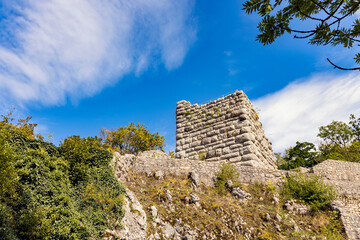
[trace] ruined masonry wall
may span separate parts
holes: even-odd
[[[177,158],[188,158],[194,160],[219,161],[229,161],[241,165],[266,168],[272,169],[276,168],[275,160],[271,144],[265,136],[262,125],[258,120],[258,116],[247,96],[241,91],[235,91],[237,92],[203,105],[193,104],[184,100],[177,103],[176,116],[176,124],[177,128],[176,135],[176,153]]]

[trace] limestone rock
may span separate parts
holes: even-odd
[[[156,207],[155,206],[151,206],[150,208],[153,219],[155,219],[157,216],[158,212]]]
[[[195,204],[199,203],[200,199],[195,193],[191,193],[190,196],[191,202]]]
[[[288,210],[289,212],[293,214],[304,215],[308,214],[310,211],[310,206],[299,204],[294,201],[296,200],[287,200],[284,205],[284,208]]]
[[[193,171],[191,173],[190,171],[189,178],[190,178],[192,182],[192,186],[194,189],[198,189],[200,187],[199,174]]]
[[[239,199],[240,200],[247,200],[251,198],[251,194],[244,191],[237,187],[236,188],[232,188],[231,192],[233,196]]]
[[[163,180],[164,178],[164,174],[162,170],[158,170],[160,171],[156,171],[155,174],[155,178],[159,180]]]
[[[172,195],[170,190],[165,190],[165,194],[167,201],[171,203],[172,201]]]
[[[112,231],[113,236],[120,239],[125,240],[141,240],[146,239],[147,218],[142,206],[137,199],[134,193],[129,190],[130,189],[125,188],[126,193],[125,202],[123,208],[125,213],[122,221],[123,229],[119,230]]]

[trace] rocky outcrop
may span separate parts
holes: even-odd
[[[121,223],[123,229],[117,230],[106,230],[105,236],[109,236],[103,239],[110,240],[114,239],[129,240],[146,240],[147,220],[146,214],[142,206],[137,199],[134,193],[129,190],[130,189],[125,188],[125,192],[126,191],[124,200],[125,200],[123,208],[124,210],[124,216]]]
[[[120,179],[126,179],[130,167],[134,173],[147,173],[147,175],[156,175],[156,178],[161,179],[167,174],[183,175],[188,175],[192,182],[193,189],[198,189],[203,184],[209,186],[213,186],[214,177],[218,170],[222,162],[197,161],[185,159],[175,159],[160,151],[147,151],[136,156],[128,154],[124,155],[114,153],[113,163],[115,167],[115,174]],[[360,169],[360,164],[333,160],[327,160],[304,172],[304,174],[310,174],[312,172],[321,177],[327,183],[334,186],[339,194],[338,199],[332,203],[334,209],[340,212],[340,215],[345,227],[346,232],[350,239],[360,239]],[[265,182],[270,181],[274,183],[278,183],[282,181],[284,176],[292,173],[287,171],[272,169],[249,167],[237,163],[233,163],[239,173],[239,181],[243,183]]]
[[[240,165],[274,169],[276,169],[275,160],[271,144],[266,137],[258,116],[251,103],[243,91],[235,91],[237,92],[203,105],[193,104],[184,100],[177,103],[176,116],[177,129],[176,132],[176,152],[178,158],[185,158],[198,160],[217,161],[226,160]]]

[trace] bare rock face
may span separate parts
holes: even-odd
[[[124,208],[125,213],[124,217],[122,221],[124,228],[119,231],[117,231],[115,236],[123,240],[145,240],[146,238],[147,219],[146,214],[142,206],[138,201],[134,193],[130,191],[130,190],[126,188],[126,194]]]

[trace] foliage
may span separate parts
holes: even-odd
[[[13,199],[16,194],[16,190],[18,182],[18,179],[14,165],[15,157],[14,150],[6,140],[7,136],[7,132],[0,128],[0,199]]]
[[[68,161],[69,165],[69,176],[73,183],[77,183],[85,179],[88,167],[93,166],[97,166],[104,165],[108,160],[111,156],[111,154],[103,149],[100,138],[94,137],[81,138],[80,136],[71,136],[66,138],[60,146],[59,151],[64,158]]]
[[[360,129],[360,119],[358,119],[351,113],[350,118],[349,125],[345,123],[341,122],[333,121],[330,125],[320,127],[318,136],[324,140],[323,144],[319,146],[320,153],[320,157],[322,160],[329,159],[342,160],[346,161],[359,162],[360,160],[360,143],[359,139]]]
[[[176,158],[175,151],[169,151],[168,154],[171,158]]]
[[[360,142],[360,118],[356,118],[354,114],[352,114],[350,115],[350,119],[349,123],[352,129],[354,138],[356,139],[354,140]]]
[[[216,178],[215,187],[217,190],[221,195],[225,195],[227,191],[226,184],[229,180],[236,182],[238,181],[239,174],[236,169],[235,166],[230,163],[223,163],[220,167],[219,172],[215,174]]]
[[[114,131],[112,131],[105,129],[101,129],[101,134],[104,138],[105,144],[109,146],[113,151],[117,151],[123,154],[129,153],[132,154],[136,154],[142,151],[158,149],[162,150],[164,143],[164,138],[157,133],[151,134],[144,126],[139,123],[136,125],[133,123],[129,123],[129,125],[125,127],[121,127]]]
[[[279,164],[279,169],[283,169],[288,170],[300,167],[310,167],[314,166],[317,162],[317,157],[318,153],[316,151],[315,145],[311,143],[307,142],[296,142],[296,146],[289,148],[286,152],[285,156],[283,156],[283,160],[284,161]]]
[[[112,154],[102,149],[101,142],[98,138],[82,138],[75,136],[67,138],[59,148],[48,142],[33,137],[33,126],[26,122],[19,124],[14,124],[4,115],[0,125],[0,239],[100,239],[107,228],[113,229],[118,226],[123,214],[122,209],[124,189],[114,176],[113,170],[109,165]]]
[[[339,45],[348,48],[353,48],[355,43],[360,42],[359,38],[360,34],[360,19],[354,19],[351,26],[347,23],[342,23],[350,20],[357,10],[359,10],[360,2],[352,0],[348,1],[333,0],[329,1],[307,0],[294,0],[290,1],[274,0],[248,0],[242,5],[248,14],[255,12],[262,18],[257,27],[260,33],[257,36],[256,40],[265,45],[273,43],[279,37],[286,33],[290,34],[295,33],[294,38],[305,39],[309,39],[308,43],[315,45],[331,45],[335,46]],[[334,64],[328,59],[329,62],[335,67],[344,70],[359,70],[360,68],[343,68]],[[356,63],[360,64],[360,53],[357,53],[354,58]],[[306,23],[301,23],[295,20],[299,20]],[[301,29],[302,25],[305,29]]]
[[[305,203],[310,205],[313,211],[325,209],[330,203],[334,199],[335,195],[334,189],[330,186],[326,185],[320,178],[315,175],[307,175],[298,173],[297,175],[291,176],[291,175],[286,177],[282,189],[282,194],[286,197],[304,201]]]
[[[328,141],[330,144],[334,144],[345,147],[346,146],[352,141],[353,136],[353,132],[350,126],[349,127],[346,123],[339,121],[334,121],[330,124],[325,126],[320,126],[319,131],[318,137],[322,138],[324,141]]]
[[[34,128],[38,125],[35,123],[30,123],[31,118],[33,117],[27,117],[24,119],[19,119],[17,123],[14,123],[14,118],[11,117],[14,111],[14,109],[11,111],[6,115],[1,115],[2,119],[0,122],[0,127],[1,129],[15,131],[29,138],[35,138],[34,133]],[[39,138],[42,138],[42,135],[38,135]]]

